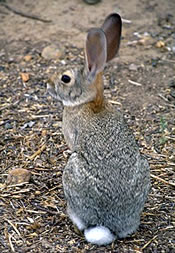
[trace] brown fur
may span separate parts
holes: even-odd
[[[99,73],[98,73],[93,85],[95,85],[96,89],[96,95],[97,93],[95,100],[93,100],[93,101],[89,103],[91,110],[95,113],[97,113],[103,109],[104,105],[104,97],[103,90],[104,92],[103,76],[102,72],[101,72]]]

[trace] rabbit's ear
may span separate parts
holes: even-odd
[[[106,61],[107,55],[107,44],[106,37],[102,29],[98,28],[93,28],[91,29],[90,29],[87,35],[85,50],[86,62],[86,66],[88,74],[88,81],[91,82],[95,79],[96,75],[100,72],[103,71]]]
[[[102,29],[104,32],[106,36],[107,42],[107,61],[109,61],[114,58],[118,51],[120,44],[121,33],[122,27],[122,23],[120,15],[116,13],[114,13],[110,15],[105,19],[103,26],[102,24]]]

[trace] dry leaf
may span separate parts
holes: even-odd
[[[5,184],[0,183],[0,187],[1,189],[5,188]]]
[[[29,73],[20,73],[21,77],[23,82],[27,82],[29,79],[30,78]]]
[[[30,55],[26,55],[25,57],[24,55],[24,60],[27,62],[31,60],[32,58],[32,56]]]
[[[40,223],[39,223],[35,221],[34,222],[26,227],[28,230],[36,230],[40,228],[41,227]]]

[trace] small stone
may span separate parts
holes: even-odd
[[[129,65],[129,70],[133,71],[137,71],[138,70],[138,66],[135,64],[133,63]]]
[[[172,47],[172,52],[175,53],[175,46]]]
[[[10,171],[9,172],[7,179],[7,184],[10,185],[8,184],[12,185],[15,184],[28,183],[30,179],[31,175],[31,172],[29,170],[23,169],[14,169]]]
[[[26,123],[20,128],[22,129],[29,128],[27,127],[31,128],[35,123],[35,121],[31,121]]]
[[[61,128],[62,126],[62,122],[60,121],[56,121],[58,122],[54,122],[53,125],[54,128]]]
[[[8,122],[4,125],[5,129],[8,129],[6,130],[11,129],[14,127],[9,123]]]
[[[10,64],[15,63],[15,59],[11,57],[8,59],[8,63]]]
[[[157,67],[159,59],[155,58],[153,58],[151,59],[152,67]]]
[[[66,61],[64,60],[62,60],[60,61],[62,65],[66,65]]]
[[[50,60],[51,59],[57,59],[61,58],[64,52],[63,48],[60,47],[62,46],[54,45],[50,45],[46,47],[45,47],[42,52],[41,54],[43,58]]]
[[[1,66],[0,67],[0,71],[4,71],[5,69],[5,67]]]
[[[36,192],[35,190],[35,195],[40,195],[41,193],[41,192],[37,190]]]
[[[156,46],[158,48],[160,48],[165,47],[165,42],[161,41],[157,41]]]

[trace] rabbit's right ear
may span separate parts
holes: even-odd
[[[114,58],[118,51],[120,44],[121,33],[122,27],[122,21],[120,15],[116,13],[112,13],[114,14],[110,14],[105,20],[104,23],[101,28],[104,32],[106,36],[107,42],[107,61],[109,61]]]
[[[85,50],[86,64],[87,76],[87,80],[91,83],[92,83],[98,73],[102,72],[105,66],[106,61],[107,57],[107,44],[106,37],[102,29],[98,28],[94,28],[90,29],[87,35]]]

